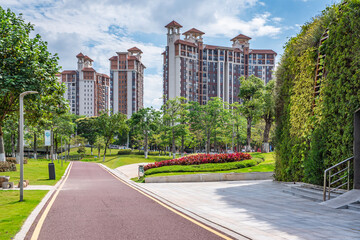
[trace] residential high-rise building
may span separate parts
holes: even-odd
[[[102,112],[107,112],[110,108],[110,77],[105,74],[97,73],[92,66],[93,60],[87,56],[80,53],[76,57],[78,60],[78,66],[77,70],[66,70],[61,73],[61,80],[66,86],[65,98],[69,101],[70,108],[70,112],[78,115],[97,116]]]
[[[277,54],[273,50],[251,49],[249,43],[250,37],[240,34],[232,39],[232,46],[228,47],[208,45],[204,45],[202,36],[206,33],[193,28],[183,33],[184,39],[180,39],[180,30],[182,26],[174,20],[165,26],[167,29],[167,45],[163,55],[163,87],[164,103],[168,100],[180,96],[184,97],[191,101],[196,101],[201,104],[205,104],[213,97],[220,97],[225,101],[231,103],[240,101],[238,97],[240,84],[239,79],[242,76],[248,77],[252,74],[262,79],[266,83],[272,79],[272,72],[275,66],[275,58]]]
[[[134,47],[127,50],[127,52],[117,52],[117,55],[110,58],[110,99],[111,111],[114,113],[120,112],[126,114],[129,119],[133,113],[143,108],[144,86],[144,71],[145,67],[141,61],[141,56],[142,52],[138,47]]]

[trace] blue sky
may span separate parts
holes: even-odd
[[[76,69],[76,54],[81,52],[95,60],[94,67],[98,72],[109,74],[109,58],[119,51],[125,51],[135,45],[143,51],[143,61],[147,68],[145,72],[144,101],[146,107],[152,106],[158,109],[161,105],[162,87],[162,59],[161,55],[166,45],[166,29],[163,27],[173,19],[183,25],[182,33],[193,27],[205,32],[204,43],[214,45],[227,46],[231,45],[230,39],[241,33],[251,37],[250,48],[259,49],[272,49],[278,53],[277,62],[283,52],[283,47],[289,38],[296,35],[300,31],[300,26],[309,21],[328,6],[341,1],[339,0],[136,0],[100,0],[96,1],[86,0],[0,0],[0,7],[9,8],[17,14],[22,13],[25,20],[35,24],[35,29],[49,45],[49,50],[53,53],[58,53],[63,70]]]

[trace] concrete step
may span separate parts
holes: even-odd
[[[317,202],[322,202],[323,200],[323,191],[319,188],[312,188],[301,186],[292,186],[287,189],[283,190],[283,192],[291,194],[295,196],[301,197],[307,199]],[[333,199],[342,194],[336,193],[331,193],[331,198]]]
[[[354,202],[356,203],[352,203],[348,205],[348,209],[351,210],[356,211],[360,213],[360,202]]]

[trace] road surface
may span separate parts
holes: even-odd
[[[74,162],[64,183],[60,186],[61,190],[54,194],[53,199],[42,212],[27,235],[26,239],[50,239],[54,240],[75,239],[163,239],[169,240],[182,239],[231,239],[223,234],[199,223],[173,211],[116,178],[100,166],[94,163]]]

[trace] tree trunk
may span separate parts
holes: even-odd
[[[148,157],[148,151],[147,153],[148,149],[148,142],[147,144],[148,140],[148,135],[146,131],[145,130],[144,145],[144,155],[146,160]]]
[[[103,158],[103,163],[105,160],[106,151],[107,147],[107,143],[105,146]]]
[[[237,144],[237,152],[241,152],[240,147],[240,136],[239,131],[239,127],[237,124],[236,138],[237,142],[236,146]]]
[[[207,132],[207,136],[206,149],[206,153],[209,154],[210,152],[210,139],[211,135],[210,137],[210,132]]]
[[[247,120],[247,142],[246,151],[249,152],[251,151],[251,145],[250,147],[251,141],[251,129],[252,117],[248,117]]]
[[[216,135],[216,130],[215,128],[214,142],[214,151],[217,152],[218,152],[217,146]]]
[[[18,130],[18,136],[17,138],[18,142],[17,140],[16,155],[16,161],[18,165],[20,162],[20,125],[19,123]]]
[[[268,153],[270,149],[269,148],[269,135],[271,127],[272,122],[270,118],[264,118],[265,122],[265,126],[263,138],[263,142],[262,149],[261,149],[263,153]]]
[[[37,136],[35,132],[34,133],[34,150],[33,148],[34,152],[34,159],[37,159]]]
[[[172,149],[173,159],[175,159],[176,150],[175,143],[175,135],[174,128],[172,128]]]
[[[0,162],[4,162],[6,161],[5,152],[3,137],[3,133],[1,125],[0,127]]]
[[[51,159],[52,164],[53,163],[54,157],[54,141],[53,134],[54,136],[53,131],[51,128],[51,140],[50,153],[51,157],[50,155]]]
[[[16,144],[15,141],[16,135],[15,134],[11,134],[11,143],[12,157],[16,157],[15,148]]]
[[[58,151],[58,146],[57,133],[55,133],[54,139],[55,145],[54,143],[55,149],[55,159],[58,159],[57,155]]]
[[[98,157],[100,160],[100,150],[102,149],[98,148]]]
[[[91,148],[91,155],[93,155],[93,146],[91,145],[90,144]]]
[[[184,143],[185,139],[184,136],[182,136],[181,141],[181,155],[183,158],[184,154]]]
[[[69,138],[68,149],[68,159],[70,155],[70,140]]]
[[[234,125],[233,123],[232,134],[232,140],[231,151],[235,152],[234,151]]]

